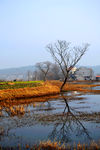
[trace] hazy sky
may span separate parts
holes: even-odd
[[[53,42],[57,40],[65,40],[72,43],[76,45],[80,45],[87,42],[91,44],[88,51],[82,59],[78,65],[100,65],[100,0],[0,0],[0,69],[5,68],[18,67],[20,66],[33,65],[37,62],[45,61],[47,60],[52,61],[50,54],[46,51],[45,47],[48,43]]]

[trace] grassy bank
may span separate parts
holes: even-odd
[[[19,145],[16,147],[9,147],[5,148],[7,147],[3,148],[5,147],[0,147],[0,150],[23,150],[21,149],[28,150],[100,150],[100,142],[96,143],[97,142],[92,142],[89,144],[82,144],[78,143],[80,144],[75,144],[71,145],[67,144],[65,147],[65,144],[61,144],[60,142],[56,142],[56,141],[53,142],[49,140],[45,142],[40,142],[40,144],[38,145],[29,146],[27,143],[25,147],[23,147],[20,145]]]
[[[46,96],[51,95],[55,95],[60,93],[60,89],[62,82],[58,81],[45,81],[47,82],[40,81],[35,82],[37,83],[33,82],[28,82],[23,83],[23,82],[21,83],[16,82],[13,86],[17,88],[12,88],[6,89],[2,87],[2,90],[0,90],[0,100],[3,101],[1,100],[14,99],[18,99],[38,97]],[[100,85],[96,84],[98,85],[88,84],[89,83],[83,84],[73,84],[73,82],[69,82],[71,83],[66,83],[66,85],[64,87],[64,91],[78,91],[87,92],[100,93],[100,90],[92,90],[91,88],[93,87],[100,86]],[[30,83],[35,84],[37,85],[35,86],[31,86],[33,87],[29,86],[32,84]],[[25,85],[22,89],[21,86],[23,86],[24,83]],[[17,87],[19,87],[19,83],[20,84],[20,88]],[[9,82],[8,85],[9,87]],[[26,85],[27,83],[27,87]]]
[[[36,87],[27,87],[15,89],[8,89],[0,90],[0,100],[3,101],[1,100],[18,99],[28,98],[39,97],[43,96],[52,95],[59,94],[60,90],[57,86],[52,85],[49,83],[42,83],[42,84]]]
[[[79,85],[79,81],[77,82],[70,82],[66,83],[63,89],[63,91],[75,91],[86,92],[84,93],[89,92],[96,93],[100,93],[100,90],[94,90],[91,88],[95,87],[100,86],[100,84],[91,84],[94,82],[87,82],[89,81],[83,82],[81,81]],[[62,84],[62,82],[58,81],[49,81],[49,83],[56,86],[60,88]]]

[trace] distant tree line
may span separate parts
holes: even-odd
[[[52,63],[48,61],[43,61],[45,62],[39,62],[35,64],[35,68],[36,68],[34,72],[28,71],[27,74],[28,81],[31,80],[45,80],[43,81],[50,80],[63,80],[64,77],[59,67],[56,63]]]
[[[36,70],[34,72],[28,71],[27,74],[27,78],[28,82],[30,80],[45,80],[43,81],[50,80],[59,80],[63,81],[64,80],[64,76],[60,68],[57,64],[49,62],[50,61],[45,61],[47,62],[42,62],[36,63]],[[84,67],[80,67],[78,68],[74,67],[70,72],[68,78],[68,80],[93,80],[94,78],[94,73],[92,69],[90,68]]]

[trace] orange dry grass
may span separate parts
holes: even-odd
[[[38,145],[35,145],[31,147],[30,147],[27,143],[25,147],[22,147],[20,144],[16,147],[3,147],[5,148],[1,147],[0,146],[0,150],[16,150],[14,149],[18,150],[16,149],[21,150],[24,148],[26,150],[100,150],[100,141],[99,143],[95,143],[95,142],[90,143],[90,145],[84,144],[79,144],[81,143],[72,145],[66,145],[65,147],[64,143],[62,146],[60,142],[55,142],[57,141],[53,142],[52,142],[49,140],[45,142],[39,142],[41,143],[37,146]]]
[[[75,82],[70,83],[72,82],[68,82],[68,84],[67,82],[63,88],[63,91],[76,91],[89,92],[100,93],[100,90],[92,90],[89,88],[93,87],[100,86],[99,84],[95,85],[91,84],[87,84],[89,82],[86,82],[86,84],[73,84]],[[62,82],[58,81],[49,81],[49,83],[56,86],[60,88],[62,84]]]
[[[56,142],[52,142],[49,140],[45,142],[40,142],[39,146],[36,147],[36,150],[65,150],[65,145],[63,144],[62,146],[60,142],[59,143],[55,141]]]
[[[20,99],[27,98],[38,97],[51,95],[55,95],[60,93],[60,88],[62,84],[62,82],[58,81],[45,81],[47,82],[43,83],[43,85],[36,87],[28,87],[17,89],[12,89],[0,90],[0,100],[15,99]],[[100,93],[100,90],[91,90],[90,87],[100,86],[100,85],[94,85],[84,84],[80,84],[66,83],[66,84],[63,89],[65,91],[76,91],[89,92]]]
[[[58,94],[60,91],[59,87],[55,86],[53,86],[49,83],[45,83],[47,84],[43,84],[43,85],[38,87],[34,87],[30,88],[31,87],[16,89],[10,89],[4,90],[0,90],[0,100],[15,99],[27,98],[36,97],[51,95]]]
[[[70,84],[66,84],[63,89],[65,91],[76,91],[89,92],[96,93],[100,93],[100,90],[92,90],[91,88],[93,87],[100,86],[100,85],[95,85],[81,84],[72,84],[68,83]]]
[[[55,142],[57,141],[53,142],[52,142],[49,140],[45,142],[41,142],[38,147],[37,145],[35,148],[35,150],[73,150],[71,149],[76,150],[100,150],[100,143],[91,142],[90,145],[84,144],[79,144],[81,143],[72,145],[66,145],[65,147],[64,143],[62,146],[60,142]]]

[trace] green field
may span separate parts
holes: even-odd
[[[18,81],[12,82],[8,81],[10,82],[0,82],[0,90],[5,89],[15,89],[27,87],[34,87],[39,86],[44,82],[42,81]]]

